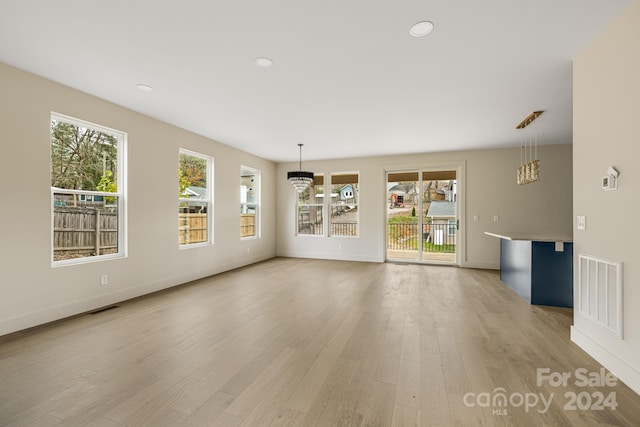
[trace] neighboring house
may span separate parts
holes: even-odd
[[[454,223],[456,219],[456,202],[452,201],[436,200],[431,202],[429,209],[427,213],[427,218],[430,219],[432,224],[446,224],[453,219]]]
[[[426,188],[425,193],[424,200],[431,201],[441,200],[445,200],[446,198],[446,193],[444,189],[433,187],[435,186],[428,186],[430,187]]]
[[[249,187],[245,185],[240,185],[240,192],[241,214],[255,214],[256,208],[255,193],[252,187]]]
[[[180,205],[180,211],[183,213],[197,213],[206,212],[206,204],[199,204],[198,200],[207,200],[207,190],[205,187],[193,186],[188,186],[182,194],[182,198],[187,198],[195,200],[193,202],[185,202],[185,205]]]
[[[59,207],[81,207],[104,208],[105,204],[104,197],[99,195],[83,194],[79,194],[75,195],[71,194],[56,193],[57,187],[52,187],[54,190],[54,206]]]
[[[206,188],[202,187],[194,186],[188,186],[183,193],[182,197],[189,198],[200,199],[204,199],[207,197]]]
[[[416,183],[412,182],[401,182],[394,185],[388,189],[390,208],[397,207],[405,207],[407,204],[410,208],[413,204],[417,193]]]
[[[350,211],[356,207],[356,197],[354,193],[354,188],[352,184],[345,184],[339,191],[339,197],[338,206],[334,205],[335,203],[332,197],[332,216],[336,215],[340,215],[346,212]]]
[[[456,201],[456,190],[457,184],[456,180],[449,180],[447,181],[427,181],[427,187],[425,190],[425,200],[439,200]]]
[[[388,190],[390,202],[390,208],[397,207],[403,207],[405,201],[404,199],[407,194],[407,190],[405,185],[401,184],[396,184]]]
[[[351,184],[347,184],[341,188],[340,191],[340,200],[348,203],[350,201],[354,202],[354,190],[352,185]]]
[[[434,244],[443,244],[444,240],[449,240],[446,236],[455,236],[457,227],[456,202],[452,201],[436,200],[431,202],[427,215],[427,219],[430,223],[428,240],[433,241]]]

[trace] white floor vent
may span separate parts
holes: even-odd
[[[621,339],[623,335],[622,296],[622,263],[586,255],[580,254],[578,260],[578,301],[580,313],[595,322],[605,327]]]

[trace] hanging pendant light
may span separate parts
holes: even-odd
[[[300,153],[299,170],[286,173],[288,180],[297,191],[300,192],[304,191],[314,180],[314,176],[313,172],[307,172],[302,170],[301,156],[301,152],[303,144],[298,144]]]
[[[537,155],[537,143],[538,135],[534,137],[530,135],[528,138],[528,145],[526,136],[522,138],[520,143],[521,159],[520,165],[517,169],[516,178],[517,185],[523,185],[539,181],[540,179],[540,161]],[[515,127],[521,131],[529,125],[545,111],[541,110],[539,111],[534,111]]]

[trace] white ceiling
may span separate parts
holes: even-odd
[[[303,160],[468,149],[519,145],[523,134],[514,126],[532,111],[542,109],[546,112],[532,125],[529,134],[542,134],[539,144],[564,143],[572,141],[572,58],[632,0],[376,0],[179,0],[0,0],[0,61],[34,73],[273,161],[295,161],[298,157],[298,143],[304,143]],[[425,38],[412,38],[408,32],[412,24],[426,19],[434,22],[435,30]],[[253,59],[264,56],[274,59],[272,68],[258,68]],[[139,82],[155,87],[155,92],[143,92],[135,87]]]

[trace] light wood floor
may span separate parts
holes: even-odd
[[[387,249],[387,259],[393,260],[395,262],[411,261],[416,262],[418,261],[418,254],[417,250],[399,250]],[[456,260],[456,253],[430,252],[425,251],[422,254],[423,261],[447,263],[455,264]]]
[[[278,258],[122,304],[119,308],[71,319],[0,338],[0,425],[69,426],[284,426],[341,425],[368,426],[411,425],[471,426],[482,425],[551,426],[640,425],[640,397],[619,381],[615,387],[577,387],[571,379],[566,387],[537,386],[536,368],[549,368],[551,372],[573,372],[580,367],[596,373],[601,366],[568,340],[572,310],[529,305],[499,282],[498,272],[436,266],[365,263]],[[505,407],[470,406],[481,393],[492,393],[500,387],[509,395],[541,392],[546,398],[555,393],[548,412],[542,413],[543,403],[527,411],[516,403]],[[566,392],[616,393],[617,410],[564,410]]]

